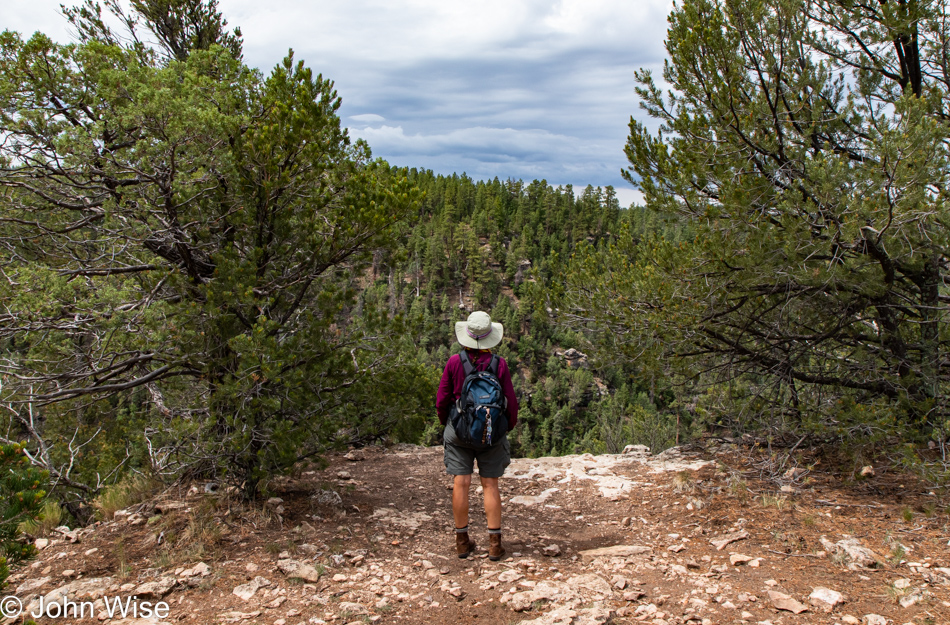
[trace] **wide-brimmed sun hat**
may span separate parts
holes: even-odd
[[[457,322],[455,326],[455,331],[459,343],[465,347],[473,349],[489,349],[499,344],[503,336],[503,327],[501,323],[493,323],[489,314],[482,311],[475,311],[469,316],[467,321]]]

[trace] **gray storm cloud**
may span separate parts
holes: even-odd
[[[468,1],[422,0],[394,3],[377,0],[269,0],[220,0],[220,7],[232,26],[240,26],[245,39],[245,60],[266,72],[292,50],[314,70],[333,80],[343,100],[341,116],[353,135],[367,140],[375,154],[397,165],[429,168],[444,174],[464,171],[474,178],[540,178],[553,184],[614,185],[622,202],[639,196],[619,175],[626,163],[622,151],[630,115],[645,121],[634,92],[634,71],[641,67],[659,69],[664,53],[662,45],[671,0],[621,2],[614,0],[472,0]],[[69,37],[56,0],[37,0],[5,7],[0,26],[29,34],[39,29],[61,41]]]

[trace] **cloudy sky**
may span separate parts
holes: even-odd
[[[245,42],[245,61],[267,72],[293,47],[296,57],[334,81],[343,101],[340,113],[351,134],[366,139],[375,153],[393,164],[432,169],[438,173],[464,172],[476,179],[507,178],[544,179],[553,185],[613,185],[625,206],[640,197],[619,175],[626,161],[622,152],[630,116],[643,119],[634,90],[633,72],[641,66],[659,71],[663,58],[663,39],[671,0],[465,0],[405,0],[401,2],[369,0],[220,0],[220,6],[231,26],[241,26]],[[63,42],[70,38],[58,6],[70,0],[17,0],[5,3],[0,26],[26,33],[40,30]]]

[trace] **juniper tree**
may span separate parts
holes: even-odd
[[[948,257],[947,164],[950,70],[945,52],[950,35],[946,3],[921,0],[862,2],[847,0],[687,0],[670,14],[663,90],[647,70],[638,74],[643,109],[660,125],[656,132],[631,118],[626,177],[643,191],[650,210],[678,216],[694,236],[681,244],[662,238],[638,244],[628,236],[608,253],[579,260],[567,288],[569,316],[603,330],[615,349],[647,363],[677,363],[685,374],[723,385],[709,388],[708,404],[720,406],[723,419],[749,414],[767,417],[760,425],[799,429],[805,424],[840,432],[869,432],[881,426],[916,435],[946,425],[948,369],[945,283]]]
[[[173,463],[197,472],[221,471],[253,497],[262,479],[324,449],[374,411],[353,409],[354,402],[372,406],[374,390],[414,384],[414,375],[386,375],[412,365],[387,357],[400,334],[385,315],[367,308],[359,318],[349,318],[362,269],[373,249],[389,245],[391,228],[413,205],[415,194],[402,173],[372,159],[368,145],[350,140],[337,115],[341,101],[330,82],[289,55],[266,76],[240,62],[240,33],[228,33],[213,1],[133,2],[130,14],[117,14],[127,33],[115,35],[94,3],[68,13],[81,36],[79,43],[61,45],[38,33],[27,40],[9,31],[0,36],[0,186],[3,192],[0,232],[3,361],[3,401],[14,409],[13,427],[40,443],[52,420],[72,419],[77,430],[107,412],[105,399],[138,393],[151,421],[141,440],[158,469]],[[42,406],[42,418],[30,424],[25,417],[25,406]],[[399,417],[401,403],[388,416]]]

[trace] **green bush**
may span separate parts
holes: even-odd
[[[36,549],[30,544],[18,541],[20,534],[19,525],[25,521],[34,520],[38,515],[45,497],[48,475],[32,466],[22,446],[16,444],[0,445],[0,555],[0,586],[3,585],[9,573],[8,563],[15,563],[32,556]]]

